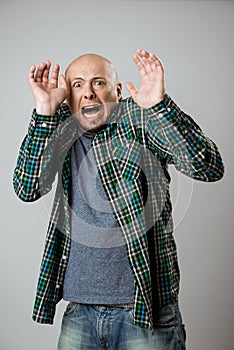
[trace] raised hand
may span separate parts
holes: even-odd
[[[159,59],[155,55],[144,50],[138,49],[135,55],[133,55],[133,59],[137,66],[140,74],[141,80],[140,87],[138,91],[131,81],[125,84],[130,94],[136,103],[140,106],[144,108],[149,108],[155,105],[161,101],[164,97],[165,93],[164,74],[164,70],[162,64]]]
[[[60,67],[56,64],[53,69],[51,75],[50,80],[49,77],[51,66],[50,60],[45,63],[43,61],[38,67],[38,68],[34,65],[32,65],[29,71],[29,82],[35,101],[36,107],[36,111],[38,114],[49,115],[54,115],[59,105],[64,101],[68,94],[68,88],[64,76],[62,75],[59,76]],[[61,85],[58,88],[58,82]]]

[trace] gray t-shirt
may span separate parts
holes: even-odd
[[[71,151],[71,168],[72,172],[71,203],[72,212],[71,219],[72,241],[70,254],[64,282],[63,298],[68,301],[93,304],[106,304],[133,303],[134,299],[134,280],[128,259],[124,241],[121,230],[116,221],[99,176],[91,145],[93,134],[85,133],[74,144]]]

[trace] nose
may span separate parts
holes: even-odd
[[[90,85],[86,86],[86,88],[84,94],[84,98],[87,99],[91,100],[95,98],[95,95],[94,90],[93,90],[91,85]]]

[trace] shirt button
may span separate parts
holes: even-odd
[[[170,106],[169,108],[168,106],[167,111],[170,112],[171,110]]]
[[[46,127],[47,125],[44,121],[41,125],[42,127]]]
[[[163,117],[163,113],[159,113],[158,115],[159,117]]]
[[[56,286],[56,289],[60,288],[60,285],[58,283]]]

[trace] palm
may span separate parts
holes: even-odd
[[[140,106],[144,108],[149,108],[153,106],[162,100],[165,94],[164,77],[164,73],[162,65],[158,58],[154,55],[143,50],[138,50],[137,53],[133,57],[139,71],[141,79],[140,87],[138,91],[132,83],[127,83],[127,87],[132,97],[136,103]]]
[[[35,65],[32,66],[29,73],[29,80],[32,91],[36,104],[36,109],[38,113],[51,115],[55,114],[57,108],[64,100],[67,96],[68,90],[64,77],[60,75],[60,87],[58,87],[59,71],[59,66],[55,65],[49,82],[49,74],[51,65],[49,61],[46,63],[41,63],[36,71]]]
[[[56,87],[52,84],[42,83],[38,82],[34,82],[36,83],[32,84],[33,90],[33,94],[35,98],[43,103],[53,103],[51,104],[61,103],[66,97],[66,91],[64,88]]]

